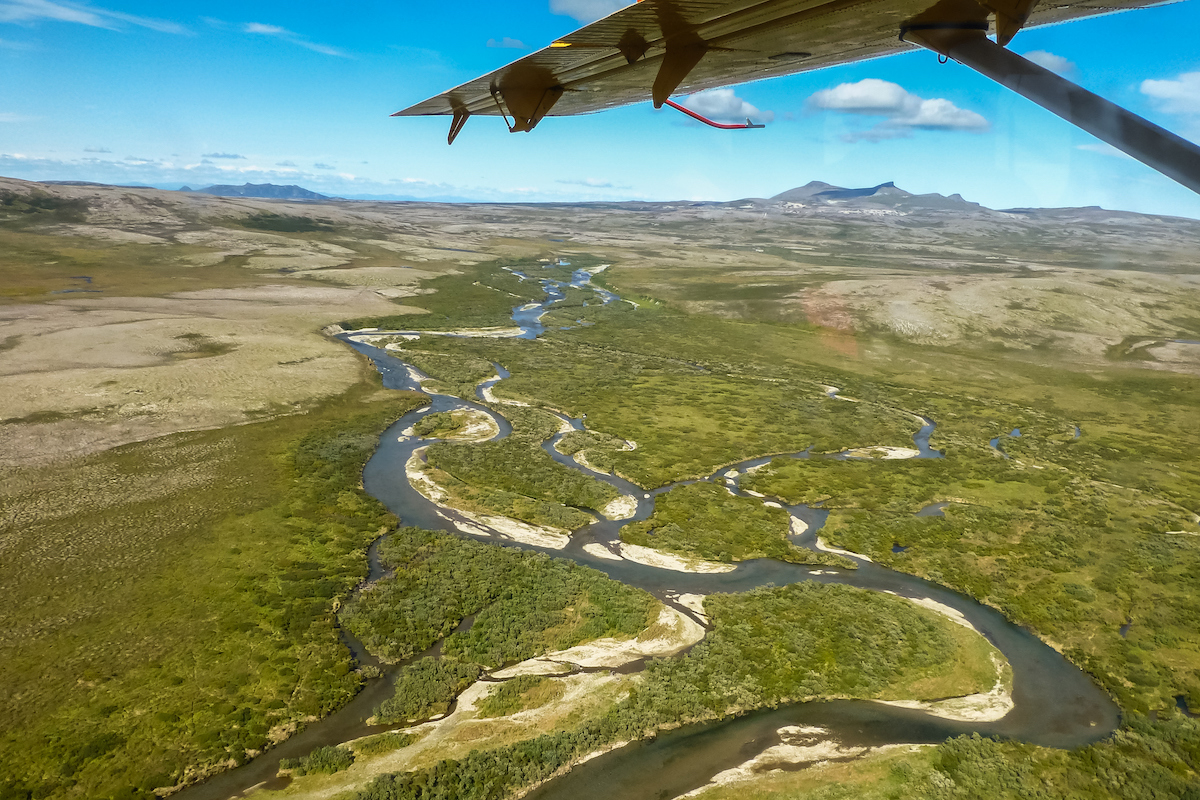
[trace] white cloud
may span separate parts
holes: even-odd
[[[326,55],[338,57],[347,57],[344,52],[336,48],[311,41],[301,35],[279,26],[253,22],[245,24],[243,31],[248,34],[268,36],[286,41],[292,44]]]
[[[760,123],[771,123],[774,119],[774,113],[770,111],[761,111],[751,104],[736,95],[733,89],[723,88],[704,91],[690,96],[682,104],[687,108],[714,121],[725,123],[742,123],[748,118]]]
[[[176,187],[185,184],[194,188],[216,184],[266,183],[295,184],[329,195],[389,196],[396,199],[461,200],[484,202],[528,201],[571,202],[582,200],[647,200],[646,195],[620,187],[610,189],[595,187],[583,189],[575,186],[551,184],[530,188],[503,188],[468,184],[458,185],[434,182],[419,177],[399,178],[374,177],[345,172],[321,172],[297,169],[272,169],[249,161],[218,164],[182,163],[168,160],[156,161],[148,158],[135,161],[98,157],[62,159],[37,154],[0,152],[0,175],[29,180],[83,180],[114,184],[141,184]]]
[[[915,97],[897,84],[877,79],[865,79],[856,83],[841,84],[835,88],[818,91],[810,97],[808,103],[815,108],[853,113],[877,115],[892,115],[901,112]]]
[[[946,99],[938,98],[922,100],[913,112],[897,117],[893,121],[904,126],[922,129],[937,129],[983,131],[989,129],[989,124],[985,118],[975,112],[959,108],[952,102]]]
[[[1025,58],[1051,71],[1061,75],[1068,75],[1074,73],[1077,69],[1075,64],[1064,57],[1042,50],[1035,50],[1024,54]]]
[[[0,123],[19,123],[35,121],[39,118],[31,116],[8,112],[0,112]]]
[[[486,46],[490,48],[517,49],[527,49],[527,45],[520,40],[509,37],[504,37],[499,40],[491,38],[487,41]]]
[[[82,151],[86,153],[97,154],[111,154],[112,150],[108,148],[102,147],[87,147]]]
[[[557,179],[556,183],[567,185],[579,186],[596,189],[629,189],[629,186],[618,186],[609,181],[593,178],[584,178],[582,179]]]
[[[277,26],[259,23],[246,23],[244,30],[246,33],[267,35],[274,36],[290,36],[294,34],[284,28]]]
[[[150,18],[141,17],[81,4],[52,2],[48,0],[0,0],[0,22],[30,23],[45,20],[81,24],[93,27],[117,30],[125,23],[166,33],[187,33],[186,28],[172,22]]]
[[[630,0],[550,0],[550,11],[555,14],[569,16],[582,23],[589,23],[595,21],[631,4]]]
[[[814,93],[807,102],[811,108],[849,114],[886,118],[871,129],[847,134],[844,138],[849,141],[876,141],[910,136],[913,130],[936,130],[982,132],[990,128],[988,121],[978,113],[957,107],[952,101],[942,98],[925,99],[909,92],[897,84],[879,79],[865,79],[856,83],[848,83]]]
[[[1200,71],[1181,74],[1177,79],[1156,80],[1152,79],[1142,81],[1140,92],[1155,99],[1164,111],[1177,114],[1200,115]]]
[[[245,156],[235,153],[213,152],[215,153],[203,154],[201,158],[210,159],[226,159],[233,160],[240,159],[244,160]]]

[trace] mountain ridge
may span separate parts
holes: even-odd
[[[314,192],[297,185],[255,184],[249,183],[240,186],[232,185],[214,185],[199,189],[192,189],[188,186],[181,187],[178,191],[200,193],[226,197],[250,197],[264,199],[310,200],[329,200],[334,198]]]

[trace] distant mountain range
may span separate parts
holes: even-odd
[[[328,196],[317,193],[296,185],[255,184],[247,183],[241,186],[229,185],[215,185],[200,189],[192,189],[187,186],[180,187],[179,191],[192,192],[228,197],[241,197],[294,200],[326,200],[333,199]]]
[[[759,213],[840,218],[844,215],[901,218],[914,215],[918,219],[929,216],[944,220],[956,217],[976,220],[998,214],[1007,217],[1046,218],[1095,221],[1114,220],[1132,220],[1139,217],[1169,219],[1160,215],[1103,209],[1097,206],[1077,208],[1024,208],[992,209],[966,200],[959,194],[915,194],[898,187],[891,181],[870,187],[847,188],[820,181],[813,181],[768,198],[747,198],[731,201],[585,201],[546,203],[514,203],[522,205],[553,205],[606,207],[632,209],[667,207],[717,210],[724,209],[737,213],[751,209]],[[272,199],[296,202],[328,202],[359,201],[372,202],[457,203],[472,204],[494,202],[456,195],[419,196],[358,194],[342,197],[326,196],[297,185],[253,184],[213,185],[198,190],[189,187],[126,185],[115,188],[174,190],[212,196]],[[42,185],[81,188],[104,187],[109,185],[87,181],[46,181]]]
[[[806,205],[842,204],[848,201],[861,201],[889,206],[935,208],[948,210],[959,209],[980,209],[981,205],[966,201],[958,194],[947,196],[935,193],[922,195],[916,195],[895,186],[894,182],[887,182],[870,188],[845,188],[814,180],[804,186],[786,191],[769,199],[770,203],[794,203]]]

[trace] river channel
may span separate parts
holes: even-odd
[[[687,481],[647,491],[619,477],[591,470],[553,448],[562,433],[542,445],[555,460],[606,482],[637,499],[637,510],[629,519],[601,520],[573,534],[564,550],[551,550],[505,540],[504,544],[570,559],[669,602],[680,594],[740,593],[765,585],[781,586],[804,580],[843,584],[915,599],[928,598],[956,610],[1006,656],[1013,672],[1012,711],[995,722],[955,722],[920,711],[865,701],[810,702],[751,712],[736,718],[691,725],[613,750],[536,789],[529,797],[541,800],[582,800],[617,797],[640,800],[676,797],[706,784],[716,773],[738,766],[780,741],[778,730],[787,726],[819,727],[844,747],[872,747],[900,743],[934,743],[966,732],[1015,739],[1050,747],[1076,748],[1106,737],[1120,723],[1118,707],[1085,674],[1026,630],[1008,621],[1001,613],[942,586],[855,557],[857,570],[804,566],[766,559],[738,563],[731,572],[686,573],[615,559],[621,526],[651,516],[657,496]],[[382,434],[378,448],[363,470],[363,487],[408,525],[447,531],[494,543],[498,539],[462,533],[454,523],[468,521],[428,500],[411,485],[405,467],[415,451],[430,442],[404,433],[424,414],[470,407],[488,413],[500,426],[499,439],[511,433],[511,426],[483,402],[484,392],[509,374],[497,363],[497,377],[480,385],[473,401],[431,393],[432,404],[405,415]],[[392,665],[343,708],[251,762],[178,794],[184,800],[224,800],[257,788],[280,788],[285,780],[274,778],[280,758],[304,754],[321,745],[337,744],[384,729],[364,724],[375,706],[390,695],[398,665]],[[541,279],[547,300],[513,309],[523,339],[543,334],[542,317],[568,286],[595,290],[598,303],[620,302],[620,298],[591,284],[591,274],[579,269],[568,283]],[[377,348],[352,333],[338,337],[373,360],[387,389],[421,389],[422,374],[383,349]],[[780,456],[765,456],[722,468],[703,480],[719,483],[736,495],[751,497],[738,486],[741,475]],[[827,511],[777,502],[809,526],[805,532],[790,538],[799,546],[813,548]],[[936,423],[925,418],[912,448],[919,458],[942,458],[928,443]],[[346,643],[363,663],[377,663],[348,634]],[[371,547],[370,581],[382,575],[375,547]],[[583,429],[583,420],[563,418],[572,428]],[[806,451],[784,457],[816,458]],[[853,457],[843,453],[823,457]]]

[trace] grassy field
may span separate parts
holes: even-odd
[[[425,400],[416,394],[379,392],[377,380],[365,366],[360,386],[302,415],[215,431],[181,434],[116,449],[63,467],[4,472],[4,536],[8,551],[0,575],[6,600],[3,610],[3,729],[0,754],[5,796],[144,797],[225,764],[241,762],[296,725],[330,711],[356,693],[360,681],[335,630],[333,608],[366,574],[365,546],[395,521],[359,487],[359,471],[384,426]]]

